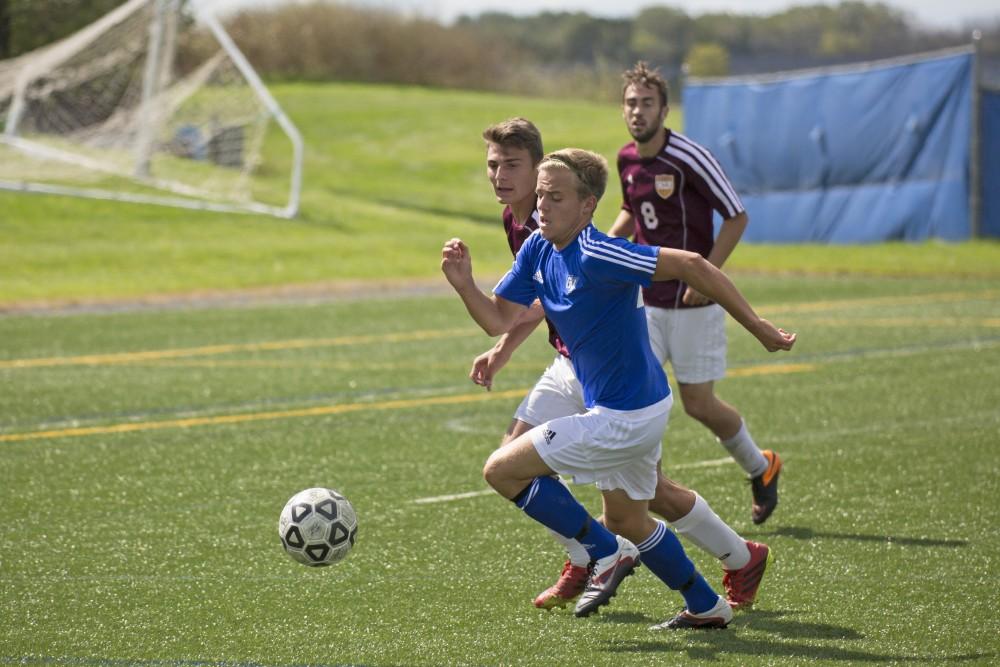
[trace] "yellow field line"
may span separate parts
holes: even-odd
[[[1000,318],[942,317],[930,317],[926,318],[916,317],[853,318],[848,316],[843,318],[824,318],[810,319],[808,323],[824,326],[877,327],[918,327],[922,326],[933,327],[950,327],[954,326],[977,327],[1000,327]]]
[[[186,428],[209,425],[222,425],[261,421],[333,415],[370,410],[385,410],[466,403],[523,396],[529,389],[522,388],[511,390],[424,398],[395,400],[376,403],[352,403],[268,412],[221,415],[146,422],[131,422],[104,426],[82,427],[0,435],[0,442],[16,442],[37,439],[47,439],[123,433],[174,428]]]
[[[737,368],[732,368],[727,370],[727,377],[748,377],[762,375],[784,374],[804,372],[810,372],[818,369],[820,365],[805,363],[791,363],[787,364],[766,364]]]
[[[239,343],[194,347],[62,357],[16,359],[0,361],[0,368],[23,368],[80,365],[108,365],[197,356],[206,356],[249,351],[271,351],[354,345],[373,343],[416,341],[476,335],[477,330],[470,328],[457,329],[427,330],[375,335],[347,336],[331,338],[297,339],[251,343]]]
[[[910,304],[919,304],[1000,298],[1000,290],[986,290],[974,292],[956,292],[888,297],[873,297],[857,299],[831,300],[792,304],[763,306],[758,309],[764,314],[791,312],[810,312],[860,307],[903,305]]]
[[[0,369],[14,369],[44,367],[87,365],[110,365],[199,356],[209,356],[248,351],[276,351],[367,344],[371,343],[415,341],[478,335],[478,330],[471,328],[427,330],[388,334],[348,336],[330,338],[296,339],[250,343],[236,343],[194,347],[74,356],[0,360]],[[997,289],[978,292],[961,292],[895,297],[875,297],[863,299],[822,301],[797,304],[763,306],[759,309],[763,314],[807,312],[871,306],[882,306],[906,304],[925,304],[939,302],[999,298],[1000,293]],[[985,326],[995,326],[992,319],[988,319]]]
[[[510,390],[413,399],[402,399],[375,403],[369,402],[342,404],[276,411],[196,417],[145,422],[131,422],[101,426],[70,428],[18,433],[0,434],[0,442],[17,442],[40,439],[48,439],[126,433],[174,428],[187,428],[199,426],[234,424],[258,421],[325,416],[370,410],[385,410],[467,403],[524,396],[530,388],[521,388]],[[735,377],[812,371],[818,367],[813,364],[777,364],[731,369],[729,375]]]

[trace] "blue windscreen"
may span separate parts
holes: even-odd
[[[964,239],[970,236],[969,199],[969,165],[972,53],[960,53],[901,63],[872,64],[854,69],[806,73],[756,82],[744,80],[691,83],[684,90],[685,133],[710,149],[724,166],[746,207],[751,221],[743,238],[753,241],[859,243],[889,240]]]
[[[1000,238],[1000,91],[982,91],[981,113],[981,163],[982,167],[981,176],[981,223],[980,232],[982,236]]]

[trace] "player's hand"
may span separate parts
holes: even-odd
[[[454,238],[446,242],[442,250],[441,268],[450,284],[457,289],[472,281],[471,255],[467,246],[459,238]]]
[[[508,360],[505,355],[498,354],[495,348],[491,348],[490,350],[476,357],[473,362],[469,377],[475,384],[482,386],[488,391],[492,389],[493,379],[506,363]]]
[[[758,332],[755,335],[769,352],[773,352],[781,350],[790,350],[794,344],[797,338],[797,334],[787,332],[783,329],[777,328],[767,320],[761,319]]]
[[[712,301],[709,298],[703,295],[692,287],[688,286],[682,298],[682,302],[687,305],[694,306],[700,306],[708,304]]]

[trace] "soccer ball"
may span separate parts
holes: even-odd
[[[286,504],[281,512],[278,524],[278,532],[285,551],[293,559],[308,566],[325,566],[338,562],[346,557],[355,543],[357,531],[357,518],[352,504],[335,490],[323,488],[310,488],[295,494]]]

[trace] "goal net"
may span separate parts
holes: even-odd
[[[207,13],[192,14],[180,0],[131,0],[64,40],[0,63],[0,189],[91,197],[225,211],[245,211],[292,217],[298,210],[303,145],[301,136],[215,18]],[[254,177],[265,166],[267,178]]]

